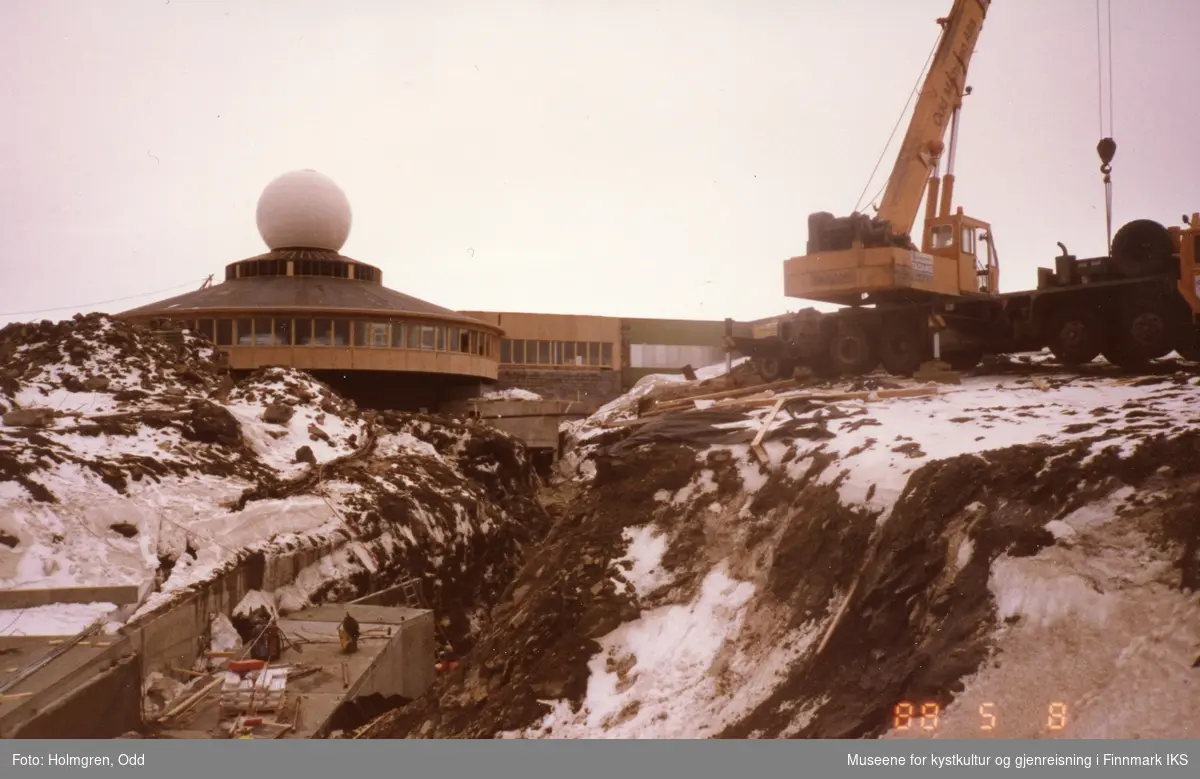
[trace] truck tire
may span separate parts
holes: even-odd
[[[1146,365],[1149,361],[1163,357],[1174,350],[1179,325],[1168,302],[1153,295],[1136,294],[1121,306],[1113,330],[1106,339],[1102,352],[1106,360],[1125,369],[1137,369]]]
[[[1104,341],[1103,324],[1097,315],[1089,311],[1073,307],[1049,318],[1044,338],[1047,344],[1057,360],[1065,366],[1075,366],[1091,362],[1100,354]]]
[[[1115,234],[1112,241],[1112,260],[1118,271],[1127,278],[1160,274],[1170,270],[1174,261],[1174,245],[1167,228],[1158,222],[1147,219],[1133,220],[1122,226]]]
[[[982,360],[983,352],[981,349],[966,349],[945,354],[941,357],[950,366],[952,370],[959,371],[971,370],[977,367]]]
[[[926,361],[929,350],[925,344],[922,329],[914,322],[906,320],[884,321],[878,340],[878,354],[884,369],[890,374],[896,376],[910,376],[917,371],[922,363]]]
[[[1200,328],[1194,325],[1190,328],[1186,327],[1182,328],[1175,347],[1175,351],[1182,359],[1192,362],[1200,362]]]
[[[1161,358],[1173,351],[1175,327],[1164,307],[1149,302],[1141,303],[1132,300],[1121,319],[1121,335],[1126,341],[1125,347],[1142,359],[1149,360]]]
[[[879,360],[875,346],[869,334],[864,328],[857,326],[845,326],[830,340],[829,351],[830,367],[840,374],[858,376],[871,372],[878,366]]]
[[[792,377],[794,370],[793,363],[781,358],[772,356],[754,358],[754,366],[761,379],[769,383]]]
[[[1126,344],[1113,342],[1104,346],[1101,352],[1106,361],[1113,365],[1126,370],[1135,370],[1143,368],[1150,360],[1140,356],[1135,352],[1130,351]]]
[[[1177,345],[1176,350],[1180,357],[1189,362],[1200,362],[1200,342],[1194,341],[1192,343]]]

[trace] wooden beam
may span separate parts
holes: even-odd
[[[782,397],[777,400],[761,426],[751,444],[751,449],[758,458],[764,464],[769,464],[769,459],[768,454],[762,444],[766,434],[781,409],[788,399],[787,397]]]
[[[785,386],[795,386],[797,382],[793,379],[787,379],[767,384],[689,396],[670,400],[654,406],[650,411],[646,412],[647,415],[675,408],[683,407],[691,404],[698,400],[713,400],[744,396],[781,388]]]

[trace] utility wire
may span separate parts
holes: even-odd
[[[1107,57],[1105,57],[1104,38],[1104,22],[1101,11],[1101,0],[1096,0],[1097,64],[1098,111],[1100,133],[1102,137],[1114,137],[1113,67],[1112,48],[1112,10],[1111,0],[1107,1]],[[1105,59],[1107,59],[1107,72],[1108,130],[1106,134],[1104,116],[1105,92],[1104,75],[1105,71]]]
[[[859,208],[864,205],[863,198],[870,187],[887,152],[914,98],[919,92],[921,83],[925,77],[926,73],[944,34],[944,31],[937,38],[917,79],[910,93],[907,101],[896,121],[889,136],[888,140],[880,154],[870,175],[855,205],[854,211],[858,212]],[[880,192],[887,186],[886,180]],[[872,200],[879,198],[877,194]]]
[[[1097,56],[1098,124],[1100,136],[1104,138],[1104,80],[1103,55],[1101,11],[1101,0],[1095,0],[1095,6],[1096,16]]]
[[[206,277],[193,281],[191,281],[160,290],[150,291],[128,296],[70,306],[33,310],[6,312],[0,312],[0,317],[17,316],[86,308],[134,299],[151,295],[159,294],[195,285],[204,281]]]
[[[1108,85],[1109,95],[1109,133],[1110,137],[1114,136],[1114,108],[1113,89],[1114,85],[1113,72],[1112,39],[1112,5],[1111,0],[1108,0],[1107,10],[1108,22],[1108,59],[1109,81]]]

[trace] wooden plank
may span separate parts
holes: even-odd
[[[179,705],[173,708],[158,718],[159,723],[186,711],[192,707],[223,683],[224,678],[218,678],[187,699]]]
[[[761,426],[751,444],[751,449],[763,464],[769,464],[769,459],[768,454],[762,444],[766,434],[781,409],[788,399],[787,397],[782,397],[777,400]]]
[[[659,413],[672,409],[684,407],[692,404],[697,400],[713,400],[737,397],[754,394],[789,386],[795,386],[797,382],[793,379],[786,379],[766,384],[740,388],[718,392],[695,395],[678,398],[655,405],[651,410],[646,412],[643,416]]]
[[[911,398],[949,394],[949,392],[936,387],[911,387],[889,390],[845,392],[839,393],[793,393],[782,397],[785,403],[801,399],[820,402],[826,402],[842,400],[861,400],[872,402],[881,400]],[[763,406],[773,403],[777,398],[749,398],[715,404],[713,408],[720,408],[724,409]]]

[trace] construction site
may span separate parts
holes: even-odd
[[[1175,226],[1140,218],[1113,230],[1110,178],[1116,143],[1105,135],[1097,149],[1107,200],[1105,256],[1078,259],[1064,245],[1032,290],[1003,292],[992,227],[956,208],[954,163],[968,70],[992,2],[953,0],[916,91],[905,137],[875,214],[811,215],[805,253],[783,262],[783,294],[813,305],[774,319],[771,333],[727,319],[721,360],[660,373],[640,367],[631,387],[600,405],[494,385],[501,363],[529,370],[555,361],[512,356],[519,343],[549,343],[595,345],[593,367],[620,368],[621,335],[587,336],[509,338],[499,314],[480,320],[382,289],[378,269],[338,255],[350,222],[291,211],[261,230],[271,253],[230,265],[228,290],[210,287],[125,313],[6,325],[0,335],[0,737],[169,739],[918,738],[1198,738],[1200,702],[1200,213]],[[307,290],[355,283],[352,315],[378,318],[378,344],[347,323],[347,337],[364,352],[338,352],[335,320],[312,316],[308,290],[252,314],[246,290]],[[296,269],[314,251],[346,277],[312,286]],[[307,174],[278,181],[340,204],[340,191]],[[306,337],[332,339],[308,353],[293,332],[304,321]],[[405,404],[384,396],[385,372],[403,388]]]

